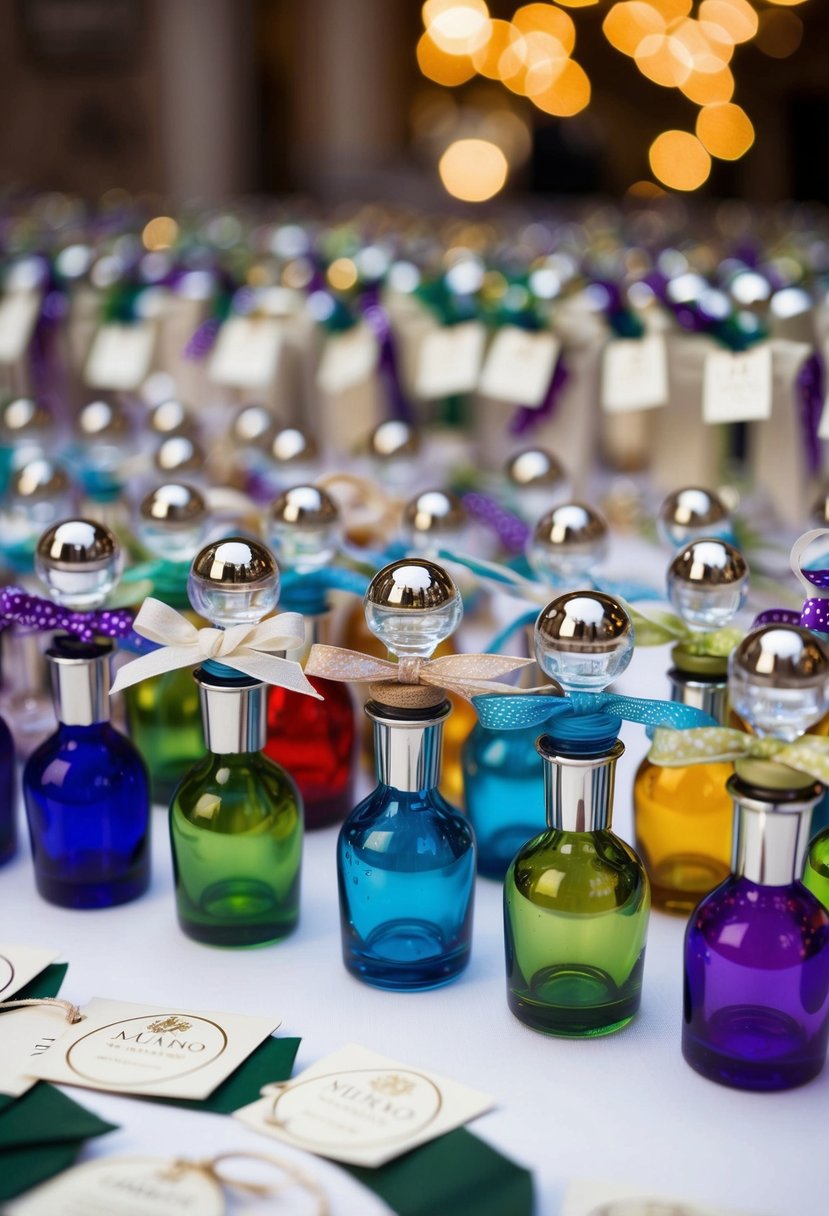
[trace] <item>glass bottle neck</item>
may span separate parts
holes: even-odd
[[[552,739],[545,735],[538,741],[537,748],[544,762],[544,786],[547,823],[552,830],[583,833],[607,829],[611,826],[616,762],[624,752],[624,746],[618,739],[607,753],[595,756],[581,756],[563,755],[558,752]]]
[[[218,755],[260,752],[265,746],[267,736],[266,687],[262,683],[240,680],[223,680],[200,669],[195,674],[199,689],[205,743],[208,751]]]
[[[758,885],[773,886],[786,886],[801,877],[810,835],[811,817],[817,798],[806,801],[777,803],[734,793],[733,778],[729,781],[729,788],[734,798],[734,836],[732,866],[734,874]]]
[[[376,776],[379,783],[404,792],[416,793],[435,788],[440,781],[444,722],[451,712],[451,707],[446,703],[429,712],[429,716],[403,718],[391,717],[386,707],[370,701],[365,710],[373,724],[373,734]]]
[[[721,725],[726,725],[728,718],[728,688],[727,679],[700,679],[673,668],[668,674],[671,687],[671,700],[698,709],[710,715]]]

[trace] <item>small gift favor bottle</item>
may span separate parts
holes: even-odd
[[[734,769],[728,762],[662,768],[643,758],[634,781],[635,843],[648,871],[655,906],[666,911],[689,913],[700,898],[726,877],[730,869],[733,808],[726,784]],[[702,632],[725,627],[745,601],[749,570],[739,550],[720,540],[696,540],[680,551],[671,563],[668,576],[669,598],[689,628]],[[676,644],[672,652],[674,667],[668,672],[673,700],[709,713],[720,725],[728,725],[727,655],[697,654],[692,642]]]
[[[593,1037],[625,1027],[639,1009],[650,901],[647,873],[635,852],[611,831],[615,765],[625,749],[617,737],[620,719],[600,714],[557,717],[536,745],[543,762],[548,829],[523,846],[509,867],[505,882],[504,908],[508,1006],[520,1021],[543,1033],[571,1037]],[[534,631],[538,664],[568,690],[600,690],[627,666],[633,649],[633,631],[626,613],[614,599],[601,593],[585,591],[561,596],[541,612]]]
[[[38,892],[51,903],[74,908],[105,907],[133,900],[147,889],[150,873],[148,776],[144,764],[133,744],[110,725],[110,641],[86,641],[58,634],[47,651],[58,723],[57,731],[33,752],[24,769],[23,786]],[[122,560],[119,545],[110,530],[92,521],[77,519],[54,525],[40,538],[35,559],[37,572],[56,600],[72,610],[83,611],[99,607],[118,582]]]
[[[183,775],[205,752],[198,693],[189,670],[179,668],[127,688],[125,697],[130,735],[144,757],[150,771],[152,801],[166,807]],[[160,564],[153,582],[153,596],[179,610],[190,608],[185,591],[190,563],[203,538],[208,520],[207,504],[198,490],[184,483],[170,482],[157,487],[146,495],[139,506],[137,531],[139,538]]]
[[[513,857],[524,843],[544,830],[547,816],[544,788],[544,768],[536,748],[538,727],[498,731],[486,729],[477,721],[462,751],[466,807],[476,834],[479,873],[487,877],[502,880]],[[601,558],[606,548],[607,528],[602,518],[585,505],[567,504],[540,518],[527,553],[530,564],[544,582],[562,584],[584,576]]]
[[[342,820],[353,805],[356,728],[354,704],[347,684],[314,677],[310,682],[324,698],[324,702],[281,687],[272,687],[268,694],[266,755],[289,768],[303,797],[306,829],[320,828]],[[270,539],[282,569],[309,576],[331,564],[336,554],[339,513],[333,500],[324,490],[312,485],[299,485],[278,496],[271,509]],[[306,646],[327,640],[324,636],[329,610],[325,589],[311,577],[304,580],[300,577],[288,590],[283,584],[281,608],[303,613],[306,621]]]
[[[170,807],[170,828],[179,924],[188,936],[208,944],[243,947],[277,940],[290,932],[298,921],[302,834],[302,807],[300,795],[288,774],[262,752],[266,741],[266,685],[211,659],[194,673],[200,695],[207,754],[190,769],[177,788]],[[194,558],[187,587],[193,610],[219,628],[258,623],[274,609],[278,598],[278,569],[271,552],[260,543],[236,537],[209,544]]]
[[[792,1088],[813,1079],[823,1068],[829,1035],[829,914],[799,879],[809,836],[811,812],[823,788],[808,777],[768,761],[749,759],[736,761],[737,772],[727,783],[735,805],[733,873],[701,902],[689,921],[686,935],[682,1050],[688,1064],[707,1078],[735,1088],[764,1091]]]
[[[377,787],[350,815],[339,833],[338,874],[344,963],[353,976],[380,988],[409,991],[432,988],[454,979],[468,963],[471,943],[475,868],[475,844],[470,822],[439,793],[443,726],[452,709],[442,689],[390,681],[373,684],[366,712],[373,724]],[[365,596],[366,619],[371,630],[403,664],[427,657],[455,630],[462,616],[462,598],[444,569],[424,559],[403,559],[384,568],[374,578]]]

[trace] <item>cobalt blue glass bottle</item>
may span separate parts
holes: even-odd
[[[14,746],[12,736],[4,719],[0,716],[0,865],[10,859],[16,851],[17,843],[16,803],[14,783],[15,765]]]
[[[547,824],[543,764],[536,748],[539,729],[491,731],[476,723],[462,752],[466,807],[476,835],[479,873],[490,878],[502,880],[514,856],[525,843],[545,830]],[[540,580],[559,587],[572,584],[599,562],[606,550],[608,531],[605,521],[589,507],[574,503],[562,505],[543,515],[534,528],[527,555],[530,564]],[[525,452],[527,466],[534,466],[541,452]]]
[[[352,975],[377,987],[407,992],[435,987],[454,979],[468,963],[471,943],[475,868],[474,834],[467,818],[438,793],[443,725],[451,710],[443,689],[386,681],[373,684],[366,711],[373,724],[377,788],[355,808],[341,829],[338,844],[338,875],[344,963]],[[423,559],[403,559],[384,568],[374,578],[365,596],[366,617],[369,627],[402,662],[430,656],[439,642],[450,635],[461,618],[462,604],[458,590],[443,568]]]
[[[133,744],[110,725],[109,666],[113,645],[107,641],[86,642],[67,635],[56,635],[47,653],[59,729],[33,752],[24,769],[23,788],[38,892],[51,903],[74,908],[105,907],[133,900],[147,890],[150,874],[149,830],[150,810],[147,771]],[[122,559],[116,539],[106,528],[87,520],[76,519],[55,525],[42,535],[35,560],[40,575],[55,597],[68,607],[83,611],[99,605],[116,583]]]

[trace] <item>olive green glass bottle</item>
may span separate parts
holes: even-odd
[[[568,754],[546,735],[536,744],[543,761],[548,829],[526,844],[512,861],[505,880],[505,930],[508,1001],[511,1010],[523,1023],[543,1033],[571,1037],[589,1037],[607,1034],[624,1027],[637,1012],[640,1002],[650,898],[649,884],[643,864],[632,849],[610,830],[615,766],[625,747],[618,740],[602,754]]]

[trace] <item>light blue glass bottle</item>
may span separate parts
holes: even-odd
[[[479,873],[486,877],[502,880],[514,856],[526,842],[547,828],[543,765],[535,745],[540,729],[491,731],[476,723],[463,750],[463,770],[466,807],[476,835]],[[528,562],[540,581],[559,587],[575,584],[584,573],[600,562],[607,546],[608,526],[598,513],[580,503],[568,503],[554,508],[537,521],[527,549]],[[533,450],[523,454],[528,470],[545,463],[542,452]]]
[[[444,690],[389,681],[373,684],[367,712],[373,724],[377,789],[355,808],[342,827],[338,843],[338,876],[344,964],[352,975],[376,987],[414,992],[442,985],[457,977],[470,959],[475,869],[475,839],[469,820],[439,794],[443,724],[451,711]],[[378,572],[366,593],[366,618],[370,628],[402,662],[426,656],[455,629],[462,612],[461,598],[452,580],[439,566],[422,559],[402,559]]]

